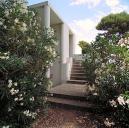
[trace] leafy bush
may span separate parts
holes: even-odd
[[[127,23],[121,21],[125,19],[128,23],[126,16],[127,18],[129,16],[126,12],[122,12],[118,14],[111,14],[103,18],[99,24],[98,23],[97,29],[102,30],[107,30],[102,34],[98,34],[95,41],[88,45],[85,44],[83,40],[81,43],[82,52],[83,50],[85,55],[84,65],[86,73],[86,77],[88,81],[91,85],[93,84],[97,86],[98,88],[99,99],[99,103],[103,104],[104,105],[109,105],[109,101],[111,101],[115,106],[115,118],[121,123],[121,127],[129,127],[129,119],[128,121],[129,115],[128,117],[129,113],[128,103],[123,102],[128,99],[128,98],[124,96],[122,102],[125,103],[121,105],[117,105],[115,104],[120,104],[118,102],[112,101],[113,100],[111,99],[116,99],[120,94],[124,95],[125,91],[129,90],[129,43],[128,30]],[[118,23],[123,22],[120,24]],[[127,92],[126,95],[128,95]]]
[[[55,48],[56,47],[55,40],[54,31],[50,28],[44,28],[44,31],[41,30],[40,22],[39,20],[38,13],[34,10],[27,7],[26,1],[22,0],[5,0],[0,2],[0,127],[5,128],[26,128],[30,127],[32,121],[36,118],[38,114],[38,110],[45,107],[47,91],[47,89],[50,84],[49,80],[46,76],[47,70],[56,57],[56,53]]]
[[[128,121],[129,117],[129,92],[127,91],[123,92],[125,93],[119,95],[117,98],[118,99],[114,99],[110,101],[109,101],[111,106],[114,107],[114,115],[117,125],[118,125],[123,128],[124,126],[124,128],[128,128],[129,126],[129,119]]]
[[[97,53],[93,47],[92,48],[92,44],[87,44],[86,46],[82,48],[84,52],[83,53],[83,54],[85,58],[83,62],[84,63],[82,63],[85,68],[84,72],[85,70],[85,73],[87,82],[91,85],[95,84],[96,76],[95,72],[96,68],[98,68],[100,66],[100,62],[99,57]],[[93,68],[88,68],[91,67]]]
[[[102,57],[102,62],[101,69],[96,69],[97,70],[96,72],[98,77],[100,88],[100,94],[102,99],[106,101],[110,99],[110,98],[114,98],[114,96],[118,95],[127,89],[128,89],[128,76],[127,74],[129,73],[128,60],[129,52],[127,47],[125,46],[120,46],[119,44],[115,44],[111,42],[111,40],[110,38],[110,42],[107,43],[106,46],[107,51],[104,56],[104,52],[103,54],[102,52],[103,57],[102,55],[101,59]],[[101,70],[101,73],[100,71]],[[97,73],[98,72],[100,73]]]
[[[117,39],[117,35],[112,35],[110,39],[103,35],[99,35],[98,37],[97,35],[96,41],[92,43],[87,47],[84,48],[86,52],[84,64],[85,70],[87,72],[86,77],[92,77],[92,78],[87,80],[91,82],[91,84],[95,84],[98,88],[99,99],[99,103],[102,103],[100,104],[105,106],[109,106],[109,102],[114,108],[114,116],[118,125],[123,128],[123,127],[128,128],[129,126],[129,120],[128,122],[129,114],[129,93],[125,91],[129,90],[129,46],[129,38],[121,39],[118,43],[119,36]],[[94,74],[94,78],[93,76],[92,74]],[[91,67],[91,69],[88,68]]]
[[[128,58],[129,56],[129,51],[127,47],[129,45],[120,45],[125,42],[122,42],[116,43],[117,41],[117,37],[116,35],[112,35],[112,38],[108,38],[103,35],[101,35],[96,38],[96,41],[84,47],[86,55],[85,54],[85,59],[83,63],[85,68],[86,73],[86,77],[88,81],[90,84],[94,84],[99,87],[100,100],[107,101],[111,98],[115,98],[113,97],[121,93],[127,89],[128,89],[129,80],[128,76],[129,70],[128,62],[129,62]]]

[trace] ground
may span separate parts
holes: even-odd
[[[54,107],[55,108],[50,108],[48,109],[48,113],[47,113],[45,117],[45,115],[41,115],[41,117],[33,124],[33,128],[106,128],[106,127],[103,122],[104,122],[104,121],[106,117],[102,116],[98,114],[95,114],[88,112],[77,110],[63,108],[59,108],[58,106],[58,108]]]

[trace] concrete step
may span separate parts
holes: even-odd
[[[82,61],[80,60],[73,60],[73,63],[82,63]]]
[[[68,99],[62,98],[52,97],[48,97],[48,102],[53,103],[58,105],[59,104],[60,104],[64,106],[65,105],[73,107],[85,108],[90,109],[92,108],[93,110],[93,107],[96,107],[93,105],[94,104],[87,101],[83,101]]]
[[[86,78],[85,73],[73,73],[72,72],[71,77],[81,77],[85,78],[85,76]]]
[[[75,75],[79,76],[77,75],[81,76],[85,76],[85,73],[74,73],[70,75],[74,75],[77,76]]]
[[[73,67],[83,67],[82,64],[73,64]]]
[[[74,63],[71,65],[76,66],[82,66],[82,63],[80,63],[76,62],[78,63]]]
[[[72,100],[86,101],[89,99],[87,99],[87,95],[83,96],[79,95],[74,95],[67,93],[68,94],[63,93],[65,94],[55,93],[49,93],[48,95],[49,97],[62,98]]]
[[[112,109],[112,111],[114,110],[110,107],[104,107],[95,103],[93,103],[89,101],[85,101],[73,100],[61,98],[49,97],[48,98],[47,102],[51,104],[52,105],[56,105],[54,106],[61,108],[59,107],[65,108],[69,108],[73,110],[73,109],[77,110],[78,108],[79,112],[81,110],[90,112],[95,113],[101,114],[107,112],[111,111]]]
[[[86,71],[84,69],[74,68],[73,67],[71,73],[73,72],[77,72],[80,73],[78,72],[83,73]]]
[[[83,73],[84,74],[85,73],[84,70],[79,70],[75,69],[71,71],[71,74]]]
[[[81,71],[85,71],[85,69],[84,68],[76,67],[72,67],[72,71],[76,70],[74,71],[78,70]]]
[[[73,80],[85,80],[87,78],[84,76],[71,76],[70,79]]]
[[[80,66],[72,66],[72,69],[84,69],[84,67]]]
[[[76,84],[86,84],[88,82],[84,80],[68,80],[67,83]]]
[[[84,70],[86,68],[82,67],[72,67],[72,70]]]
[[[82,85],[78,84],[66,84],[68,83],[64,84],[50,88],[49,91],[49,96],[52,96],[60,98],[73,99],[84,100],[88,99],[86,98],[88,94],[89,96],[89,91],[85,91],[88,89],[88,85],[83,84],[85,85],[80,84]]]

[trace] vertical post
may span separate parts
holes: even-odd
[[[64,33],[65,29],[64,27],[65,27],[63,23],[61,26],[61,62],[64,63],[65,59],[65,49],[64,51],[65,43],[65,36],[64,38],[65,32]]]
[[[63,23],[62,22],[61,29],[61,82],[63,83],[67,81],[68,79],[68,70],[69,56],[69,30],[67,25]]]
[[[49,5],[45,5],[43,9],[43,24],[46,28],[50,28],[50,9]],[[47,72],[47,77],[50,78],[50,67]]]
[[[70,36],[70,47],[69,51],[70,53],[70,57],[72,57],[73,59],[75,52],[75,36],[76,35],[72,34]]]
[[[61,25],[61,81],[63,84],[65,77],[66,72],[65,74],[66,70],[64,69],[66,68],[65,63],[66,63],[65,60],[66,62],[65,58],[66,60],[65,56],[65,52],[68,52],[66,51],[65,50],[65,42],[66,44],[65,39],[65,26],[63,22]]]
[[[72,37],[72,52],[73,56],[72,57],[74,56],[75,52],[75,47],[76,41],[75,34],[73,34]]]
[[[50,9],[49,5],[45,5],[44,8],[43,12],[44,16],[43,18],[44,26],[48,28],[50,27]]]
[[[73,57],[73,35],[68,36],[70,37],[69,44],[69,57]]]

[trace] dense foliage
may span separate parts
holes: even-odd
[[[85,54],[85,49],[86,51],[85,47],[86,49],[89,44],[88,42],[84,41],[79,41],[79,46],[80,46],[82,50],[82,54]]]
[[[116,36],[109,40],[108,39],[104,37],[100,37],[100,39],[94,43],[93,47],[94,47],[99,55],[100,58],[99,59],[101,63],[100,67],[97,67],[95,71],[96,75],[96,82],[99,86],[101,98],[106,101],[112,98],[122,92],[128,89],[128,77],[127,75],[129,71],[128,63],[129,51],[127,47],[123,45],[121,45],[125,42],[121,42],[115,43],[115,40]],[[117,39],[116,40],[117,42]]]
[[[86,74],[86,78],[90,76],[92,78],[88,79],[87,79],[90,84],[96,84],[99,88],[99,92],[102,96],[102,100],[104,100],[106,101],[113,98],[117,95],[123,92],[128,89],[129,89],[128,82],[129,84],[129,63],[128,65],[129,60],[128,58],[129,56],[128,41],[122,39],[117,43],[116,44],[117,38],[116,36],[112,36],[112,38],[110,38],[110,40],[104,36],[100,35],[102,36],[97,36],[96,41],[91,43],[84,48],[85,50],[85,59],[83,63],[85,68]],[[87,68],[90,66],[92,68]]]
[[[129,31],[129,14],[125,12],[120,12],[122,13],[114,14],[110,14],[107,16],[102,18],[100,22],[97,26],[96,28],[99,30],[104,30],[111,34],[119,33],[120,34],[124,34]]]
[[[85,68],[84,69],[85,75],[86,77],[85,78],[87,82],[91,85],[95,84],[96,75],[95,72],[96,68],[99,66],[99,62],[97,61],[96,60],[97,55],[95,50],[93,48],[91,44],[87,44],[84,49],[83,52],[84,58],[85,58],[83,62],[84,63],[82,63]],[[91,67],[93,68],[88,68]]]
[[[85,45],[84,50],[85,51],[84,55],[85,59],[83,62],[85,69],[87,81],[88,81],[90,85],[95,85],[97,88],[96,92],[97,91],[99,98],[99,102],[101,105],[108,106],[110,105],[114,107],[114,116],[118,125],[122,128],[124,127],[127,128],[129,127],[129,119],[128,121],[129,115],[129,93],[127,92],[129,89],[129,38],[121,38],[118,42],[119,36],[117,35],[112,35],[109,40],[106,36],[101,34],[97,36],[95,41],[88,45]]]
[[[5,0],[0,2],[0,128],[26,128],[30,127],[31,122],[37,117],[38,111],[41,107],[45,107],[47,89],[50,84],[49,80],[46,76],[46,72],[48,68],[54,60],[56,56],[55,46],[55,39],[53,30],[49,28],[44,28],[40,26],[39,21],[38,13],[33,10],[28,8],[25,0]]]

